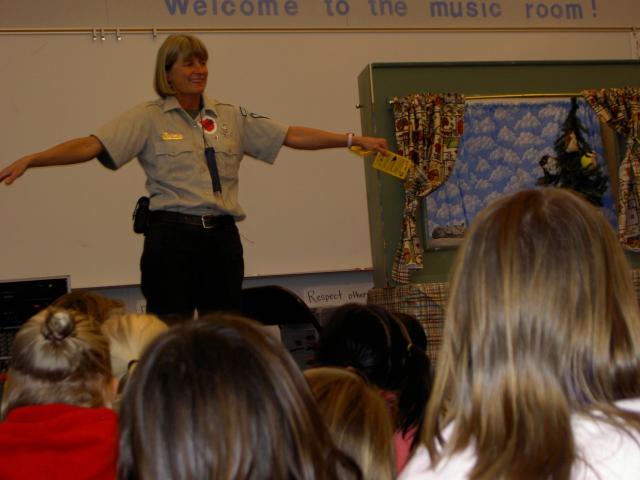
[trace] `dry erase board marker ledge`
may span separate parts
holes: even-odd
[[[276,278],[291,278],[307,276],[316,276],[338,274],[360,273],[373,272],[373,267],[355,267],[353,268],[316,271],[289,273],[251,274],[244,277],[245,280]],[[87,290],[98,289],[125,288],[132,288],[139,287],[140,283],[128,283],[122,284],[89,286],[85,285],[79,286],[73,286],[73,289],[89,289]]]
[[[344,273],[367,272],[372,272],[374,268],[370,267],[355,267],[353,268],[344,269],[322,270],[317,270],[305,272],[288,273],[262,274],[256,274],[246,275],[244,279],[261,278],[286,277],[304,276],[323,275]]]

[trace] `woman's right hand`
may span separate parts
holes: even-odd
[[[10,185],[18,178],[23,175],[29,166],[30,158],[28,155],[27,157],[23,157],[17,160],[0,171],[0,182],[4,182],[6,185]]]
[[[12,184],[16,179],[23,175],[27,168],[60,165],[67,165],[85,162],[97,157],[104,149],[101,143],[95,136],[88,136],[70,140],[50,148],[44,151],[22,157],[0,171],[0,181],[8,185]]]

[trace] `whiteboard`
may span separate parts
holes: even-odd
[[[541,34],[315,33],[201,33],[211,57],[208,96],[234,103],[288,124],[308,126],[341,132],[359,131],[357,75],[368,63],[396,61],[438,61],[630,58],[630,42],[628,34]],[[0,280],[65,275],[70,275],[72,288],[139,284],[139,261],[144,237],[132,233],[131,214],[137,198],[144,194],[144,174],[135,161],[113,173],[94,161],[82,165],[32,169],[10,187],[0,186]],[[0,54],[4,64],[0,78],[0,165],[4,165],[21,156],[71,138],[87,135],[131,106],[154,98],[152,76],[155,53],[165,35],[125,34],[120,41],[110,34],[104,41],[85,34],[0,35]],[[308,152],[283,148],[273,167],[245,156],[240,173],[240,202],[249,217],[238,225],[244,240],[246,276],[258,276],[368,269],[372,264],[369,238],[363,160],[343,149]]]

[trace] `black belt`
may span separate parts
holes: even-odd
[[[158,221],[163,222],[184,224],[198,226],[208,229],[220,226],[231,225],[235,223],[234,217],[230,215],[193,215],[161,210],[156,211],[151,211],[151,221]]]

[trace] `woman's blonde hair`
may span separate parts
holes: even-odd
[[[477,458],[470,479],[569,478],[573,463],[579,458],[571,428],[571,414],[577,412],[602,419],[623,428],[640,430],[640,417],[617,409],[613,401],[640,396],[640,315],[627,261],[610,225],[594,207],[568,190],[550,188],[520,192],[492,203],[476,218],[457,257],[446,318],[442,351],[425,420],[424,439],[433,461],[472,446]],[[441,429],[451,421],[452,433],[444,446],[439,444]]]
[[[50,307],[40,312],[25,323],[18,332],[12,344],[10,366],[8,372],[8,379],[4,387],[1,417],[5,418],[12,409],[23,406],[56,403],[64,403],[78,406],[93,407],[103,406],[107,402],[111,379],[108,342],[93,319],[79,312]]]
[[[180,58],[187,59],[195,57],[204,62],[208,61],[208,52],[201,40],[194,36],[183,34],[176,34],[168,36],[160,47],[157,53],[154,78],[154,87],[156,92],[162,99],[175,94],[175,91],[168,81],[166,75],[176,61]]]
[[[365,479],[389,480],[395,477],[395,460],[393,444],[393,425],[388,405],[379,392],[359,375],[346,369],[329,367],[307,369],[304,374],[308,381],[321,413],[337,446],[354,459],[359,465]]]
[[[126,314],[122,315],[113,315],[102,324],[102,331],[109,341],[112,374],[117,380],[121,380],[129,371],[131,362],[138,361],[145,348],[159,335],[168,329],[167,325],[154,315],[148,314]]]

